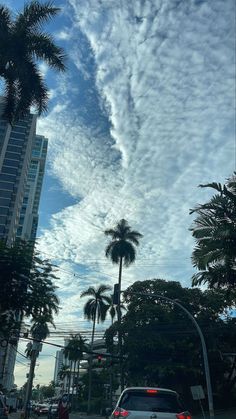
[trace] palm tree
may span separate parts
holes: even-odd
[[[59,379],[63,381],[63,392],[67,389],[65,388],[64,389],[64,380],[66,377],[68,382],[68,379],[70,375],[70,370],[68,366],[69,365],[62,365],[58,373],[58,375]],[[68,387],[67,386],[67,383],[65,383],[66,385],[65,387]]]
[[[85,291],[81,293],[80,297],[90,297],[84,306],[84,317],[87,319],[92,321],[93,323],[91,342],[90,348],[91,354],[93,350],[94,337],[95,333],[95,327],[96,323],[104,322],[106,318],[107,311],[109,307],[110,297],[104,293],[111,291],[111,287],[106,285],[101,285],[96,288],[90,287]],[[89,379],[88,402],[88,413],[90,413],[91,403],[92,374],[92,353],[89,359]]]
[[[115,317],[117,316],[118,318],[118,307],[117,305],[113,303],[113,294],[111,294],[110,297],[110,301],[108,311],[109,315],[110,313],[111,321],[112,325],[113,325]],[[120,304],[120,309],[125,311],[126,309],[126,307],[122,304]]]
[[[72,371],[72,366],[73,368],[73,374],[72,391],[72,395],[73,397],[75,385],[74,387],[74,385],[76,372],[76,365],[78,366],[77,369],[77,390],[78,388],[79,368],[81,359],[83,358],[83,354],[86,350],[87,348],[85,344],[86,340],[86,339],[81,338],[83,337],[79,334],[75,334],[77,335],[71,335],[71,336],[67,345],[64,350],[65,358],[69,360],[70,362],[70,378],[68,387],[68,394],[70,391],[70,387]]]
[[[118,291],[118,306],[117,310],[118,318],[118,342],[120,358],[121,389],[123,390],[124,386],[123,368],[122,353],[122,346],[121,323],[121,309],[120,300],[121,284],[123,263],[127,267],[131,264],[135,262],[136,256],[136,251],[135,246],[139,246],[139,239],[143,237],[138,231],[132,230],[128,223],[125,219],[121,219],[118,223],[114,229],[109,229],[105,230],[105,236],[111,236],[111,242],[106,246],[105,253],[106,257],[111,259],[112,263],[119,264]]]
[[[35,366],[36,364],[36,360],[41,350],[41,341],[45,340],[50,334],[49,329],[49,324],[55,326],[53,322],[52,315],[46,314],[38,317],[34,317],[31,321],[32,322],[31,333],[33,340],[32,346],[28,350],[27,354],[30,358],[31,362],[30,363],[30,368],[28,378],[26,394],[24,407],[25,413],[25,417],[27,418],[29,414],[28,405],[31,398]]]
[[[48,89],[38,68],[38,61],[44,61],[49,67],[59,71],[65,71],[65,56],[63,50],[54,43],[54,39],[47,33],[42,31],[42,25],[47,22],[57,14],[60,9],[53,6],[51,1],[48,1],[43,4],[36,0],[34,0],[25,5],[23,11],[17,14],[15,18],[12,18],[10,10],[5,6],[0,6],[0,77],[5,83],[5,102],[3,115],[11,124],[14,119],[27,115],[31,106],[35,106],[39,114],[47,110],[48,96]]]
[[[197,217],[194,221],[193,226],[191,229],[193,237],[195,238],[196,244],[192,254],[192,259],[193,265],[200,271],[192,276],[192,285],[194,286],[206,283],[211,288],[228,288],[229,292],[236,286],[236,176],[235,174],[228,180],[225,185],[214,183],[199,186],[212,188],[218,192],[205,204],[199,205],[190,211],[191,214],[196,213]]]

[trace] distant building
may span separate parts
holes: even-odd
[[[47,150],[47,140],[42,136],[36,135],[36,124],[37,116],[30,114],[26,117],[20,119],[11,126],[7,121],[0,116],[0,236],[0,240],[5,240],[9,247],[14,241],[18,237],[25,240],[34,240],[36,237],[38,222],[38,209],[44,173]],[[17,342],[10,344],[5,347],[0,346],[0,385],[8,390],[12,388],[14,384],[14,374],[13,376],[16,356]],[[0,115],[2,114],[2,98],[0,98]]]
[[[48,140],[42,136],[36,135],[33,141],[30,165],[28,171],[27,180],[24,193],[16,235],[19,238],[26,240],[35,240],[37,231],[38,223],[38,214],[39,204],[45,168]]]
[[[54,371],[54,376],[53,381],[54,379],[55,384],[59,384],[60,380],[58,376],[59,372],[60,371],[63,364],[64,364],[63,362],[64,358],[64,354],[63,349],[60,350],[56,352],[56,357]]]

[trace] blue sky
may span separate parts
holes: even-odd
[[[43,254],[53,258],[60,268],[58,283],[63,308],[57,320],[58,324],[82,325],[80,294],[87,286],[102,283],[115,284],[118,268],[104,258],[104,249],[107,242],[103,231],[125,217],[132,227],[144,234],[137,256],[137,263],[125,271],[123,281],[124,287],[135,281],[156,277],[181,281],[183,285],[190,286],[193,272],[190,259],[194,243],[189,230],[192,220],[188,210],[209,198],[209,192],[198,188],[199,183],[222,182],[235,171],[235,121],[234,106],[235,78],[234,53],[235,49],[234,0],[129,0],[68,0],[55,2],[61,9],[61,14],[47,27],[59,44],[64,47],[68,56],[66,75],[56,75],[42,65],[41,69],[47,80],[51,96],[49,113],[38,121],[38,132],[49,139],[47,170],[40,210],[39,245]],[[52,377],[52,361],[47,357],[42,361],[43,383],[49,380],[49,369]],[[23,1],[4,2],[20,10]]]

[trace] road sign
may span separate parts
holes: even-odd
[[[190,387],[193,399],[196,400],[200,400],[205,399],[205,396],[204,391],[201,385],[197,385],[199,386],[192,386]]]

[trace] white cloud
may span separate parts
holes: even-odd
[[[64,293],[67,283],[74,296],[65,296],[65,306],[62,312],[69,316],[77,306],[77,296],[89,283],[94,284],[105,281],[115,283],[117,276],[117,266],[112,266],[104,257],[105,238],[103,234],[104,229],[113,225],[121,218],[126,218],[132,227],[143,233],[136,264],[124,271],[124,287],[135,280],[157,277],[180,280],[185,285],[189,285],[192,272],[190,257],[193,243],[189,229],[192,219],[189,215],[189,209],[208,198],[210,192],[197,189],[198,184],[213,181],[223,181],[234,171],[234,115],[233,110],[234,88],[234,34],[232,19],[233,1],[197,2],[193,0],[185,2],[151,0],[147,2],[138,1],[120,2],[119,8],[116,1],[106,0],[69,0],[74,9],[73,44],[71,49],[81,51],[71,56],[77,69],[73,77],[66,76],[58,86],[56,97],[57,103],[48,116],[40,121],[39,131],[50,138],[49,151],[50,170],[59,180],[63,189],[77,199],[77,203],[52,216],[51,228],[44,231],[40,246],[47,253],[56,255],[81,276],[77,282],[71,281],[62,273],[61,287]],[[90,81],[91,95],[99,94],[100,114],[92,101],[90,108],[74,99],[80,97],[81,86],[77,86],[76,74],[86,82]],[[76,24],[91,48],[83,50],[81,36],[76,45]],[[105,114],[111,123],[106,130],[100,129],[100,121]],[[86,115],[91,124],[82,118],[81,113]],[[92,55],[94,66],[88,59]],[[73,96],[78,88],[78,96]]]

